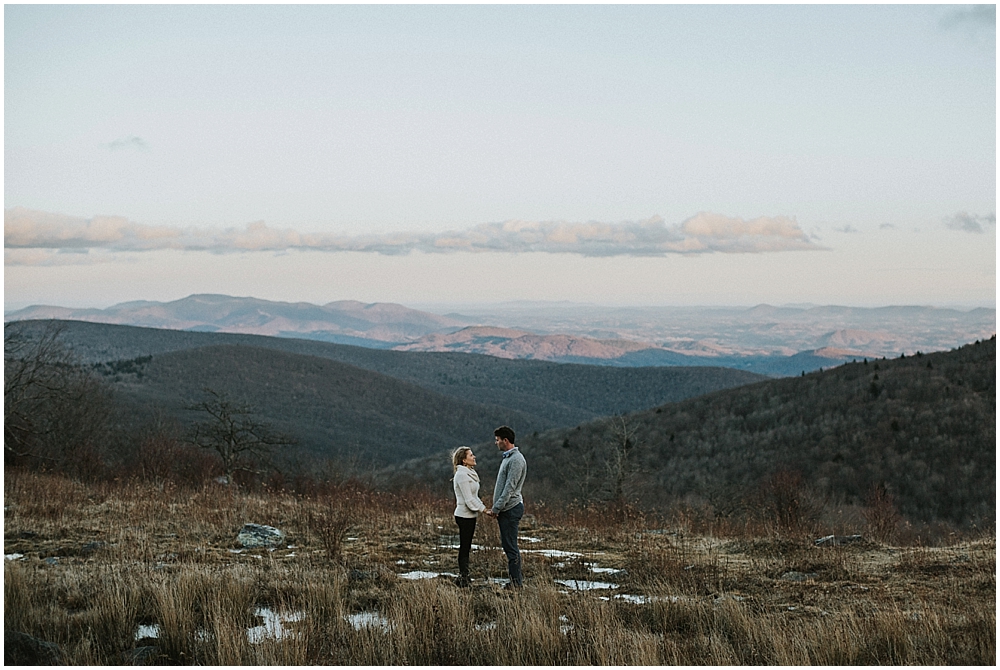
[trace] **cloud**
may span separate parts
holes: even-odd
[[[65,266],[94,265],[121,261],[120,255],[113,252],[102,250],[93,251],[86,249],[63,250],[32,248],[28,249],[18,248],[14,249],[5,249],[5,266]]]
[[[859,233],[860,231],[852,226],[848,224],[839,228],[834,228],[835,232],[845,233],[846,234],[850,234]]]
[[[977,4],[950,11],[939,21],[942,28],[949,29],[961,27],[979,28],[984,27],[992,27],[995,31],[996,21],[996,5]]]
[[[976,215],[965,212],[959,212],[959,213],[945,220],[945,225],[950,229],[981,234],[985,232],[986,226],[996,226],[995,212],[982,216]]]
[[[108,148],[112,151],[130,150],[144,151],[148,151],[148,145],[142,138],[135,136],[126,136],[115,140],[107,144]]]
[[[419,251],[429,253],[488,252],[576,254],[594,257],[627,256],[661,256],[669,254],[724,253],[752,253],[823,249],[801,229],[794,219],[786,217],[761,217],[749,220],[702,212],[676,225],[669,225],[657,216],[644,221],[616,223],[533,222],[517,220],[477,225],[467,229],[440,233],[408,232],[349,236],[270,228],[262,221],[248,224],[245,228],[207,229],[144,226],[121,217],[101,216],[85,219],[18,208],[5,210],[5,248],[42,250],[99,249],[121,252],[135,252],[161,249],[202,250],[218,253],[291,250],[350,251],[396,255]],[[8,254],[6,264],[20,264]]]
[[[895,225],[891,223],[883,223],[881,224],[880,224],[879,228],[884,230],[889,229],[896,229],[896,225]]]

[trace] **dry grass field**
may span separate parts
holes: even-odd
[[[243,664],[475,665],[844,664],[995,665],[995,532],[957,538],[945,547],[890,546],[865,540],[842,546],[815,546],[817,528],[779,532],[765,529],[697,527],[681,518],[654,521],[635,515],[530,508],[522,526],[525,589],[513,593],[501,590],[505,565],[495,524],[484,518],[476,530],[472,589],[458,589],[447,575],[456,568],[451,501],[418,493],[389,495],[343,484],[308,496],[240,491],[216,485],[193,490],[134,483],[81,484],[62,477],[8,469],[5,475],[5,629],[59,645],[59,661],[66,664]],[[272,525],[287,533],[279,548],[242,549],[235,537],[246,522]]]

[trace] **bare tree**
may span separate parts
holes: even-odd
[[[59,340],[63,327],[54,320],[39,328],[32,324],[16,322],[5,324],[4,341],[4,457],[39,459],[63,466],[83,466],[82,461],[94,458],[107,429],[110,406],[107,388],[86,368],[79,364],[71,352]]]
[[[636,425],[630,421],[624,413],[620,413],[608,418],[611,434],[609,448],[605,462],[608,474],[608,483],[612,501],[619,505],[625,502],[624,484],[635,469],[635,464],[631,457],[636,446]]]
[[[260,466],[268,461],[273,450],[278,447],[291,446],[295,442],[290,438],[273,431],[270,425],[255,418],[253,409],[247,403],[235,403],[226,395],[207,388],[203,390],[206,396],[201,402],[188,406],[187,409],[208,414],[207,419],[195,425],[189,441],[202,448],[215,451],[220,459],[226,482],[232,484],[235,472],[244,472],[258,474],[262,472]]]

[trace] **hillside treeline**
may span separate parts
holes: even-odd
[[[962,525],[995,523],[996,468],[995,337],[951,351],[887,360],[865,360],[795,378],[769,381],[715,393],[637,413],[525,437],[520,442],[531,467],[534,494],[547,499],[614,499],[616,494],[644,505],[689,504],[710,506],[719,514],[737,513],[740,506],[774,507],[774,497],[786,499],[777,505],[796,508],[785,513],[807,513],[809,507],[827,504],[866,504],[875,495],[889,496],[904,517],[918,521],[944,521]]]

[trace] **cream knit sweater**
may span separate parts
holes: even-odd
[[[478,473],[474,470],[463,465],[459,465],[456,470],[453,481],[457,504],[454,516],[466,518],[476,518],[478,513],[486,509],[483,503],[478,496],[480,486]]]

